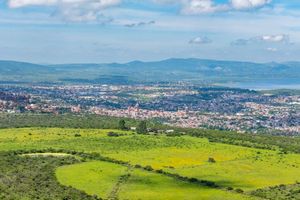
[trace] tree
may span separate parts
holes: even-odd
[[[139,134],[144,134],[148,133],[146,121],[141,121],[138,125],[136,129],[136,132]]]
[[[119,120],[119,129],[122,130],[127,130],[126,123],[124,119],[120,119],[122,120]]]

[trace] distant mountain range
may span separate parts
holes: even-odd
[[[130,83],[157,82],[164,82],[187,81],[198,83],[215,83],[238,82],[255,82],[259,81],[272,82],[281,82],[293,84],[300,84],[300,62],[270,63],[258,63],[231,61],[203,60],[202,59],[168,59],[163,61],[151,62],[147,62],[135,61],[123,64],[116,63],[102,64],[72,64],[50,65],[42,65],[22,62],[10,61],[0,61],[0,82],[4,83],[15,82],[54,82],[77,83],[125,84]]]

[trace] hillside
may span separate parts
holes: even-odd
[[[10,61],[0,61],[0,77],[2,82],[64,82],[97,83],[122,84],[143,82],[182,81],[190,81],[196,83],[200,83],[207,82],[211,83],[238,82],[242,82],[263,81],[271,83],[276,83],[299,84],[300,76],[300,63],[296,62],[276,63],[258,63],[231,61],[224,61],[193,59],[169,59],[167,60],[152,62],[147,62],[135,61],[123,64],[116,63],[102,64],[72,64],[50,65],[40,65],[29,63]]]

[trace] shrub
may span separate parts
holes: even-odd
[[[228,187],[226,188],[228,191],[232,191],[234,189],[232,187]]]
[[[146,121],[141,121],[138,125],[136,129],[136,130],[138,134],[144,134],[148,133],[147,126],[147,125]]]
[[[120,130],[127,130],[126,123],[124,119],[120,119],[122,120],[119,120],[119,124],[118,125]]]
[[[189,181],[193,183],[199,182],[198,181],[198,179],[194,178],[190,178]]]
[[[206,186],[211,187],[218,187],[214,182],[208,181],[205,183]]]
[[[241,193],[245,192],[241,189],[239,188],[235,190],[237,193]]]
[[[143,168],[148,171],[153,171],[153,168],[150,166],[148,165]]]
[[[119,137],[120,135],[120,134],[113,132],[108,132],[107,136],[112,137]]]
[[[210,157],[208,160],[209,163],[216,163],[216,160],[214,158]]]
[[[137,165],[136,163],[135,168],[142,168],[142,166],[138,164]]]

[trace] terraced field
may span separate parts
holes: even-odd
[[[102,198],[111,199],[213,199],[261,199],[250,194],[257,194],[257,189],[264,189],[271,186],[276,186],[281,184],[292,185],[300,180],[300,155],[282,152],[278,150],[263,150],[210,142],[204,138],[196,138],[188,136],[170,137],[163,135],[137,135],[129,131],[111,130],[81,129],[39,128],[24,128],[20,129],[0,129],[0,151],[14,151],[19,150],[36,152],[40,150],[47,153],[47,149],[59,153],[66,151],[83,152],[91,156],[97,153],[98,157],[80,159],[80,155],[74,156],[81,161],[70,165],[61,166],[56,169],[55,176],[62,185],[71,187],[85,192],[89,195],[95,195]],[[122,134],[118,137],[111,137],[106,134],[112,131]],[[56,156],[62,158],[64,154],[51,155],[43,154],[35,156]]]

